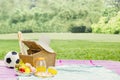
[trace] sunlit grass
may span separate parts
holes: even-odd
[[[83,60],[87,59],[102,60],[115,60],[119,61],[120,59],[120,42],[97,42],[81,40],[52,40],[50,45],[54,50],[57,54],[57,59],[85,59]],[[19,48],[18,41],[16,40],[0,40],[0,45],[1,43],[0,47],[1,51],[0,49],[0,59],[3,59],[6,53],[9,51],[13,50],[19,52]]]
[[[52,46],[55,51],[56,49],[56,51],[58,54],[57,58],[62,59],[60,58],[67,59],[90,59],[105,60],[120,60],[119,58],[120,56],[120,48],[119,50],[120,44],[119,46],[120,42],[93,42],[89,41],[73,40],[53,40],[52,43],[53,43]]]

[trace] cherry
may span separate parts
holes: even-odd
[[[19,71],[23,73],[24,71],[25,73],[25,69],[24,68],[20,68]]]

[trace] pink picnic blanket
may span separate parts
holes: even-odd
[[[74,65],[85,64],[83,65],[97,66],[102,66],[120,75],[120,62],[116,61],[112,61],[102,60],[57,60],[56,62],[56,66],[70,65],[70,64]],[[2,60],[0,60],[0,80],[16,80],[16,78],[17,78],[15,74],[17,73],[12,69],[8,68],[7,68]]]

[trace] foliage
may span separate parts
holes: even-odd
[[[119,32],[119,17],[117,13],[120,11],[120,1],[118,0],[0,0],[0,33],[15,33],[19,31],[26,32],[24,33],[31,32],[70,32],[70,28],[73,29],[72,31],[74,31],[73,26],[74,27],[82,26],[86,26],[86,30],[83,32],[91,32],[91,24],[92,26],[93,32],[102,33],[107,33],[118,34]],[[112,19],[116,20],[116,22],[112,23],[111,24]],[[103,17],[104,18],[106,19],[104,21]]]
[[[80,33],[81,31],[81,33],[85,32],[86,26],[75,26],[73,27],[72,27],[70,31],[73,33]]]
[[[93,24],[92,27],[93,32],[98,33],[106,33],[119,34],[120,32],[120,12],[118,12],[118,14],[114,17],[110,18],[110,19],[109,21],[106,17],[102,17],[97,24]]]
[[[92,23],[96,23],[101,16],[102,14],[102,10],[103,4],[102,0],[8,0],[10,1],[4,0],[0,0],[0,33],[16,33],[17,31],[28,32],[69,32],[69,27],[71,27],[71,24],[77,24],[75,23],[83,24],[86,26],[91,26]],[[74,25],[72,26],[77,26],[75,25]],[[78,26],[80,26],[79,24]]]
[[[91,27],[87,27],[82,25],[80,26],[76,26],[70,27],[69,31],[73,33],[88,33],[92,32],[92,31]]]
[[[120,9],[120,0],[105,0],[106,6],[111,7],[116,9],[116,11],[119,11]]]

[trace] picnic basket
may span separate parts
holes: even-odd
[[[26,40],[22,40],[21,42],[25,45],[22,47],[27,46],[28,50],[27,48],[27,54],[21,53],[19,55],[20,59],[25,63],[29,63],[33,66],[35,67],[35,62],[34,64],[35,59],[40,57],[44,57],[46,62],[46,67],[53,66],[55,66],[56,57],[56,53],[51,49],[53,48],[50,48],[50,46],[42,42],[42,41],[38,43],[34,41]]]

